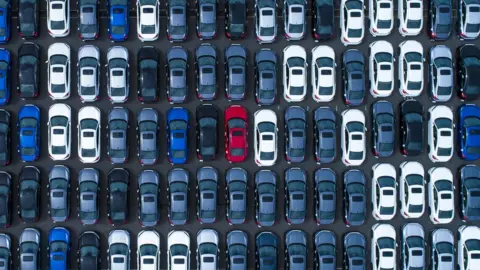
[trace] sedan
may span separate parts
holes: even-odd
[[[138,233],[137,242],[137,267],[140,269],[159,269],[160,263],[160,235],[154,230],[144,230]]]
[[[428,188],[429,216],[432,223],[437,224],[448,224],[453,220],[455,213],[454,193],[453,176],[452,172],[447,167],[432,167],[428,172],[429,175]]]
[[[399,46],[398,65],[399,87],[399,91],[402,97],[415,97],[420,96],[423,90],[424,85],[423,70],[424,70],[423,63],[425,61],[423,55],[423,46],[418,41],[412,40],[402,42]],[[414,0],[409,0],[408,2],[416,1]]]
[[[314,245],[315,255],[314,259],[315,265],[315,269],[336,270],[337,245],[336,236],[334,232],[326,230],[322,230],[315,233],[314,238]]]
[[[197,182],[196,188],[197,202],[197,217],[198,221],[202,224],[210,224],[216,222],[217,212],[218,184],[218,171],[212,167],[202,167],[197,170],[197,176],[196,174]]]
[[[360,226],[365,223],[367,210],[366,205],[366,179],[364,173],[360,170],[352,170],[352,169],[344,173],[343,181],[344,187],[343,193],[344,209],[344,221],[347,226]]]
[[[329,102],[334,99],[335,94],[336,86],[336,70],[335,53],[332,47],[328,46],[318,46],[312,49],[311,71],[311,75],[312,97],[314,101],[319,102]]]
[[[285,128],[284,126],[285,134],[285,157],[288,163],[300,163],[304,161],[306,153],[307,135],[307,126],[306,122],[307,118],[305,110],[301,107],[297,106],[290,106],[285,112],[284,118]]]
[[[279,248],[278,238],[274,233],[265,231],[257,234],[255,238],[255,258],[256,266],[260,269],[277,269],[277,259],[278,253],[277,248]]]
[[[277,83],[277,67],[276,69],[277,61],[277,56],[273,50],[265,48],[263,48],[255,54],[255,99],[258,105],[272,105],[275,101],[277,93]]]
[[[415,100],[411,99],[405,101],[400,104],[400,138],[401,136],[400,145],[401,151],[404,156],[416,156],[420,155],[423,151],[424,145],[424,136],[425,132],[424,130],[423,107],[421,103]]]
[[[477,209],[480,209],[480,199],[478,195],[480,194],[480,186],[477,184],[480,183],[480,169],[478,166],[471,164],[465,165],[460,168],[460,204],[461,208],[460,215],[464,221],[475,221],[480,220],[480,215]]]
[[[109,223],[114,226],[124,224],[128,221],[129,207],[129,195],[128,197],[130,183],[129,182],[130,174],[128,170],[123,168],[115,168],[110,170],[107,177],[108,182],[107,190],[108,212],[107,214]]]
[[[277,34],[277,24],[276,20],[277,16],[276,12],[277,4],[275,0],[267,0],[263,1],[255,1],[255,33],[257,41],[261,44],[266,43],[272,43],[275,41]]]
[[[284,22],[284,31],[286,39],[289,41],[301,40],[305,36],[306,30],[306,1],[298,0],[284,0],[283,14]]]
[[[329,107],[320,107],[314,111],[314,147],[315,159],[317,163],[330,163],[334,161],[336,156],[336,151],[337,142],[336,137],[337,133],[336,128],[336,116],[333,110]]]
[[[47,0],[47,26],[49,34],[54,38],[68,36],[70,32],[70,1],[66,0]]]
[[[225,0],[225,35],[230,39],[242,39],[245,37],[247,28],[247,22],[248,8],[246,0]]]
[[[198,107],[196,111],[196,133],[197,143],[196,141],[197,149],[197,156],[200,161],[211,161],[215,159],[218,149],[218,120],[218,112],[217,108],[213,105],[209,104],[205,104]]]
[[[399,21],[398,28],[399,33],[404,37],[407,36],[414,36],[419,35],[422,30],[423,26],[423,1],[419,0],[405,0],[403,1],[398,1],[398,9],[397,7],[398,12],[397,16]]]
[[[29,42],[25,42],[19,47],[18,52],[18,60],[17,64],[18,68],[18,83],[17,90],[22,99],[34,99],[39,96],[40,88],[40,47],[34,43]]]
[[[476,105],[472,104],[467,104],[460,106],[458,116],[458,131],[457,136],[459,143],[459,153],[461,158],[465,160],[469,160],[473,161],[480,158],[480,107]]]
[[[18,193],[18,214],[21,221],[25,223],[33,223],[38,221],[40,217],[40,211],[41,186],[40,173],[39,169],[33,166],[24,166],[19,174]]]
[[[454,133],[453,112],[449,107],[442,105],[432,106],[428,111],[428,155],[431,161],[435,163],[438,162],[448,162],[452,158],[454,150],[453,151],[454,143]]]
[[[429,24],[428,35],[434,40],[438,40],[440,41],[447,40],[450,36],[452,30],[453,20],[453,10],[452,1],[433,0],[429,2],[429,12],[428,16]]]
[[[115,107],[108,113],[107,132],[107,154],[108,158],[112,164],[122,164],[128,161],[129,152],[128,139],[129,117],[129,113],[128,109],[121,107]]]
[[[315,171],[314,186],[314,192],[315,208],[314,217],[317,224],[331,224],[335,221],[336,199],[336,194],[337,190],[336,183],[336,173],[332,169],[326,168],[320,168]]]
[[[345,46],[352,45],[358,45],[363,41],[365,29],[364,16],[364,0],[341,0],[340,9],[340,19],[341,41]]]
[[[175,164],[185,164],[187,160],[188,156],[188,133],[189,125],[188,123],[189,119],[188,112],[185,108],[176,107],[171,109],[167,113],[167,121],[166,130],[168,149],[167,155],[170,163]]]
[[[28,39],[37,37],[39,32],[40,3],[35,0],[18,0],[18,23],[17,28],[20,36],[24,39]]]
[[[255,195],[256,199],[255,202],[256,206],[255,219],[258,227],[266,227],[273,226],[275,222],[276,218],[276,214],[277,196],[276,197],[277,190],[276,175],[273,171],[269,170],[262,170],[255,173]]]
[[[184,169],[180,168],[174,168],[168,172],[167,181],[168,179],[167,193],[168,191],[168,220],[171,225],[184,225],[188,220],[188,204],[189,176],[188,172]]]
[[[226,184],[225,190],[226,212],[226,219],[229,224],[242,224],[246,221],[247,213],[247,188],[248,176],[246,171],[241,168],[235,167],[227,170],[225,178]]]
[[[101,113],[99,109],[95,107],[91,106],[83,107],[78,111],[78,127],[77,125],[78,133],[78,157],[82,163],[95,163],[100,160],[101,152]]]
[[[129,60],[128,51],[125,47],[119,46],[110,47],[107,53],[107,91],[109,98],[112,103],[124,103],[127,101],[129,94]]]
[[[218,269],[218,263],[220,250],[219,247],[219,237],[217,231],[210,229],[201,229],[197,234],[197,259],[198,269]]]
[[[477,258],[480,251],[480,247],[477,245],[480,241],[480,237],[479,236],[480,232],[480,228],[477,226],[472,226],[462,225],[458,230],[457,234],[458,238],[457,247],[457,265],[459,270],[465,270],[472,269],[476,268]]]
[[[136,130],[137,142],[137,157],[140,164],[145,165],[153,165],[157,163],[159,155],[159,145],[158,141],[159,133],[159,124],[158,113],[156,109],[152,108],[143,108],[137,115],[137,126]]]
[[[306,96],[307,88],[307,56],[306,52],[304,48],[298,45],[291,45],[284,48],[283,53],[283,79],[284,99],[288,102],[298,102],[303,101]]]
[[[190,269],[190,237],[188,232],[179,230],[174,230],[169,233],[167,239],[167,261],[168,269],[176,268],[183,269]]]
[[[139,67],[137,78],[137,85],[138,89],[137,92],[138,98],[140,102],[145,103],[157,102],[159,98],[159,91],[160,85],[159,78],[160,60],[160,56],[158,51],[155,47],[151,46],[144,46],[138,51],[137,58],[137,67]]]
[[[196,3],[197,15],[197,19],[196,32],[198,37],[202,40],[215,38],[217,31],[217,0],[197,0]]]
[[[197,84],[196,88],[197,96],[201,101],[205,101],[214,100],[216,96],[217,92],[217,80],[216,71],[217,59],[216,48],[212,45],[208,43],[204,43],[197,47],[195,54],[195,58],[196,72]]]
[[[259,166],[272,166],[276,163],[278,148],[278,140],[277,135],[278,131],[277,122],[277,117],[275,113],[271,110],[264,109],[257,111],[254,115],[254,125],[255,135],[254,139],[255,149],[255,163]]]
[[[61,165],[55,165],[50,171],[48,179],[48,195],[49,199],[48,208],[49,215],[51,219],[54,223],[59,222],[64,222],[68,220],[70,213],[70,171],[68,167]]]
[[[244,99],[247,91],[247,70],[248,64],[247,53],[246,49],[241,45],[237,44],[233,44],[225,49],[225,83],[226,81],[225,90],[226,96],[229,101],[239,101]]]
[[[139,173],[137,180],[137,185],[138,217],[139,221],[142,226],[156,226],[160,218],[159,207],[159,186],[160,182],[158,173],[153,170],[144,170]]]
[[[345,235],[343,244],[344,250],[344,254],[343,252],[344,258],[343,265],[344,269],[367,269],[366,246],[366,240],[363,234],[358,232],[350,232]]]
[[[10,164],[11,160],[11,116],[9,112],[5,110],[0,109],[0,165],[6,166],[6,165]]]
[[[227,233],[226,238],[226,261],[227,269],[231,269],[234,267],[239,267],[239,269],[247,269],[248,245],[248,235],[244,231],[238,230],[234,230]]]
[[[178,42],[185,41],[187,37],[188,30],[187,15],[188,1],[184,0],[167,0],[167,16],[168,20],[167,27],[167,37],[170,42]]]
[[[128,269],[130,265],[130,254],[131,250],[130,241],[130,235],[128,231],[124,230],[114,230],[109,233],[108,238],[107,260],[109,269]]]
[[[18,113],[18,120],[17,124],[18,130],[18,151],[20,158],[23,162],[30,162],[34,161],[38,159],[40,154],[40,114],[40,110],[37,106],[28,104],[21,107]]]
[[[351,49],[343,53],[342,60],[342,70],[343,92],[343,98],[346,104],[353,106],[358,106],[362,105],[365,99],[366,90],[365,57],[359,50],[355,49]]]
[[[290,168],[285,171],[285,217],[288,224],[302,224],[305,220],[306,216],[307,198],[307,178],[306,171],[300,168],[296,167],[297,168]]]
[[[58,160],[64,160],[69,159],[71,151],[71,118],[72,118],[70,106],[60,103],[56,103],[49,108],[47,125],[48,127],[48,150],[50,158],[55,161]]]
[[[402,226],[401,238],[401,243],[402,263],[403,269],[425,269],[426,266],[425,263],[426,240],[424,231],[423,226],[418,223],[408,223]]]
[[[225,158],[231,163],[236,163],[245,161],[247,157],[248,149],[248,117],[247,112],[245,108],[239,105],[233,105],[225,109],[224,115],[225,145]]]
[[[285,237],[285,248],[284,246],[285,254],[285,269],[293,270],[306,269],[307,259],[307,237],[305,232],[301,230],[291,230],[286,232]]]
[[[48,84],[48,92],[50,97],[54,100],[61,100],[69,98],[71,91],[70,87],[71,83],[71,64],[70,66],[71,51],[70,47],[64,43],[52,43],[48,48],[48,70],[47,74]]]
[[[137,16],[136,27],[137,25],[137,34],[140,41],[154,41],[158,39],[160,27],[160,1],[158,0],[151,1],[147,0],[137,0],[136,4]]]
[[[79,269],[87,269],[94,270],[101,269],[101,258],[100,247],[101,249],[100,240],[100,236],[96,232],[92,231],[87,231],[80,234],[78,241],[78,250],[77,254],[78,260],[77,259]]]
[[[423,215],[425,208],[425,192],[426,194],[425,186],[426,180],[425,182],[424,168],[422,164],[416,161],[406,161],[401,163],[399,167],[400,174],[399,185],[399,194],[400,212],[404,218],[419,218]]]
[[[187,71],[188,67],[188,52],[183,48],[179,46],[174,46],[169,50],[167,54],[166,73],[166,88],[167,98],[170,103],[182,103],[186,100],[188,93]]]
[[[343,163],[347,166],[360,166],[364,162],[366,154],[366,141],[365,137],[366,129],[365,115],[362,111],[355,109],[349,109],[342,113],[341,139],[342,159]]]
[[[99,212],[100,204],[99,206],[100,186],[100,173],[97,169],[91,168],[85,168],[80,171],[78,175],[77,198],[77,203],[78,207],[77,211],[80,222],[85,225],[92,225],[97,223],[99,218]]]
[[[480,83],[480,79],[476,77],[480,68],[480,49],[476,46],[472,44],[465,44],[457,49],[457,60],[458,64],[457,69],[458,75],[458,80],[457,84],[458,90],[458,94],[462,100],[473,100],[477,99],[480,95],[480,89],[478,86]]]
[[[396,258],[397,258],[396,250],[397,246],[396,239],[396,232],[393,226],[389,224],[375,224],[371,230],[372,235],[371,242],[371,262],[372,270],[391,269],[395,269],[397,262]]]
[[[446,269],[454,269],[455,247],[454,237],[452,233],[449,229],[439,228],[432,230],[430,238],[430,257],[431,269],[437,270]]]
[[[478,18],[480,11],[479,5],[477,1],[463,0],[458,0],[457,5],[457,33],[459,38],[465,40],[472,40],[478,38],[480,35],[480,22]]]
[[[369,29],[371,34],[375,37],[380,36],[386,36],[390,34],[393,28],[394,22],[394,0],[369,0],[369,13],[370,25]]]
[[[79,18],[78,27],[77,31],[79,32],[79,37],[84,41],[96,40],[98,38],[100,30],[99,27],[99,2],[88,0],[78,0],[78,6]]]
[[[11,218],[12,198],[11,196],[13,188],[12,183],[12,178],[9,172],[0,171],[0,203],[1,201],[0,210],[0,228],[7,228],[11,226]]]
[[[397,207],[397,192],[396,171],[394,167],[390,164],[386,163],[378,163],[372,167],[372,176],[371,197],[372,214],[375,219],[380,221],[391,220],[393,219],[396,213]]]
[[[375,41],[370,44],[369,63],[369,76],[370,92],[373,97],[387,97],[391,95],[393,91],[394,87],[394,62],[395,60],[393,47],[390,42],[386,41]]]
[[[50,230],[48,237],[48,246],[47,246],[49,262],[48,263],[49,269],[67,270],[69,265],[71,242],[71,236],[70,232],[67,228],[61,227],[55,227]]]
[[[0,105],[5,105],[9,102],[11,94],[11,67],[12,63],[11,56],[10,52],[6,49],[2,48],[0,50]]]
[[[312,2],[312,26],[313,37],[315,41],[325,40],[329,40],[333,38],[335,33],[335,6],[333,0],[316,0]]]
[[[40,265],[41,259],[40,251],[41,237],[40,233],[37,229],[33,228],[25,228],[20,235],[18,248],[19,262],[18,262],[20,269],[33,269],[31,270],[41,269]]]
[[[454,77],[453,62],[452,53],[448,47],[444,45],[438,45],[431,48],[429,52],[429,57],[430,61],[429,66],[429,80],[428,91],[433,102],[445,102],[450,100],[452,96],[454,89]]]
[[[100,51],[97,46],[89,45],[85,45],[80,48],[78,52],[77,73],[78,81],[77,86],[79,97],[82,102],[93,102],[98,100],[100,92]]]
[[[129,19],[130,1],[124,0],[108,0],[106,4],[107,8],[107,13],[109,17],[108,20],[108,27],[109,39],[114,42],[127,40],[129,32]]]
[[[393,154],[395,146],[395,118],[393,106],[390,102],[386,101],[376,101],[372,106],[372,140],[373,152],[376,157],[389,157]]]

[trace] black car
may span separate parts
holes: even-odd
[[[423,107],[421,103],[415,100],[407,100],[402,102],[400,106],[400,134],[401,140],[400,145],[402,154],[406,156],[416,156],[420,155],[423,151],[424,145],[424,130]]]
[[[11,191],[12,190],[11,185],[11,180],[12,182],[11,176],[8,172],[0,171],[0,227],[5,228],[11,227],[10,226],[11,222]]]
[[[477,98],[480,94],[480,75],[480,49],[476,46],[472,44],[467,44],[462,46],[458,50],[458,66],[457,66],[459,82],[459,95],[461,99],[468,100],[472,100]]]
[[[40,1],[36,0],[18,0],[18,24],[17,28],[19,32],[19,35],[23,38],[34,38],[38,36],[39,31],[39,13],[40,9],[39,5]]]
[[[373,154],[377,157],[389,157],[393,154],[394,148],[395,133],[394,116],[394,111],[393,106],[390,102],[386,101],[377,101],[372,106],[372,140]]]
[[[202,161],[209,161],[214,160],[218,149],[217,141],[218,139],[218,112],[216,107],[210,104],[206,104],[198,107],[196,111],[196,115],[197,151],[197,157]]]
[[[344,209],[344,221],[347,226],[359,226],[365,223],[367,213],[366,204],[366,181],[365,174],[361,170],[354,169],[347,171],[344,175],[344,189],[343,193]]]
[[[364,103],[366,89],[365,82],[366,82],[365,65],[365,57],[359,50],[355,49],[351,49],[343,53],[342,70],[343,93],[345,104],[353,106],[359,106]]]
[[[312,30],[314,39],[318,41],[323,40],[328,40],[333,38],[334,34],[335,23],[334,22],[335,16],[334,0],[312,0],[312,14],[313,12],[312,20],[312,24],[313,26]]]
[[[452,0],[430,0],[429,9],[429,24],[428,33],[431,38],[435,40],[444,40],[448,39],[451,33],[453,19],[452,8]]]
[[[78,249],[77,253],[78,263],[79,270],[94,270],[101,269],[100,260],[101,256],[100,249],[100,238],[98,234],[93,231],[86,231],[79,236],[78,243]]]
[[[11,141],[10,143],[11,133],[10,114],[8,111],[4,110],[0,110],[0,165],[4,165],[4,166],[8,165],[11,161]]]
[[[108,214],[109,222],[114,225],[118,225],[126,223],[128,216],[128,210],[129,206],[128,202],[129,182],[129,173],[126,169],[120,168],[114,168],[109,172],[108,177],[108,185],[107,189],[108,201]]]
[[[40,173],[39,169],[33,166],[25,166],[21,171],[19,176],[18,183],[18,194],[19,198],[18,205],[18,213],[20,218],[24,223],[28,223],[37,222],[40,216],[40,189],[41,191]]]
[[[140,49],[138,53],[137,59],[138,63],[137,65],[138,69],[138,99],[142,102],[154,102],[158,101],[159,95],[159,80],[158,82],[159,74],[159,55],[158,51],[155,47],[151,46],[145,46]]]
[[[17,62],[18,68],[18,83],[17,90],[19,94],[23,99],[27,99],[36,98],[39,93],[39,82],[40,78],[39,73],[40,51],[38,45],[28,42],[21,45],[18,50],[18,58]]]
[[[225,13],[226,17],[225,22],[225,32],[227,37],[231,39],[241,39],[245,37],[247,24],[247,13],[248,9],[246,0],[227,0],[225,3]]]

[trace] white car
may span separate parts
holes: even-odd
[[[341,2],[340,15],[341,41],[345,46],[350,45],[357,45],[361,43],[364,37],[365,28],[364,21],[364,0],[342,0]]]
[[[396,269],[397,261],[396,250],[397,246],[396,239],[396,230],[392,225],[388,224],[376,224],[372,227],[371,234],[372,232],[371,241],[371,260],[372,270],[391,269]]]
[[[178,231],[172,231],[168,234],[167,245],[168,269],[183,270],[190,270],[190,237],[187,231],[176,230]]]
[[[197,234],[197,265],[198,263],[197,270],[213,270],[218,269],[218,261],[219,247],[218,249],[219,239],[218,234],[215,230],[211,229],[201,229]]]
[[[127,101],[129,94],[129,58],[128,51],[125,47],[119,46],[114,46],[109,49],[107,55],[107,90],[109,98],[112,103],[123,103]]]
[[[70,34],[70,0],[47,0],[47,26],[49,34],[54,38],[59,37],[64,37]]]
[[[419,35],[422,30],[423,26],[423,0],[398,0],[398,16],[399,24],[398,28],[399,32],[402,36],[412,36]]]
[[[400,196],[400,212],[404,218],[419,218],[423,215],[425,207],[425,177],[424,168],[422,164],[416,161],[405,161],[399,165],[400,171],[400,177],[399,181],[400,191],[399,198]]]
[[[137,266],[139,270],[159,269],[160,265],[160,236],[156,231],[152,230],[144,230],[138,233],[137,242]]]
[[[393,47],[391,43],[387,41],[375,41],[370,44],[369,63],[369,70],[370,92],[373,97],[386,97],[390,96],[393,91],[394,87],[394,62],[395,60]]]
[[[452,158],[454,149],[453,150],[454,142],[454,133],[453,114],[452,110],[448,107],[444,105],[439,105],[431,107],[428,111],[429,115],[428,126],[428,155],[431,161],[435,163],[438,162],[448,162]]]
[[[71,69],[70,65],[71,49],[67,44],[63,43],[54,43],[49,46],[48,51],[48,73],[47,71],[48,79],[48,92],[50,96],[53,100],[61,100],[66,99],[70,97],[70,87]]]
[[[78,79],[77,88],[79,96],[82,102],[92,102],[97,100],[99,96],[100,80],[100,51],[97,46],[89,45],[85,45],[80,48],[78,52],[77,71],[77,77]]]
[[[360,166],[364,162],[366,153],[366,143],[365,134],[366,130],[365,121],[365,116],[363,112],[359,110],[355,109],[345,110],[342,114],[341,144],[342,152],[342,159],[343,163],[347,166]]]
[[[390,34],[393,28],[394,22],[394,5],[393,0],[369,0],[369,10],[370,28],[369,28],[371,35],[375,37],[378,36],[386,36]]]
[[[49,108],[48,129],[48,147],[49,155],[52,160],[65,160],[69,158],[71,153],[71,109],[69,105],[58,103],[56,103]]]
[[[114,230],[109,233],[108,240],[108,248],[107,252],[108,260],[108,268],[112,270],[123,269],[130,269],[130,235],[128,231],[124,230]]]
[[[371,192],[372,196],[372,213],[373,217],[377,220],[391,220],[395,216],[396,212],[397,192],[396,171],[394,167],[390,164],[384,163],[378,163],[372,167],[372,188]]]
[[[422,93],[424,85],[424,77],[423,79],[424,65],[423,46],[417,41],[411,40],[402,42],[399,46],[398,69],[398,73],[400,84],[399,88],[400,94],[404,97],[417,97]]]
[[[153,41],[157,40],[159,35],[160,21],[160,2],[157,0],[137,0],[136,4],[137,16],[137,31],[138,37],[142,42],[147,41]]]
[[[459,227],[458,232],[457,265],[459,270],[472,270],[477,269],[478,265],[480,262],[480,244],[479,246],[480,238],[480,228],[472,225],[468,226],[464,225]]]
[[[286,47],[283,51],[283,73],[284,95],[284,99],[288,102],[299,102],[305,99],[307,89],[307,56],[306,52],[304,48],[298,45],[291,45]]]
[[[99,109],[95,107],[91,106],[81,108],[78,112],[78,157],[82,163],[95,163],[99,161],[101,152],[101,114]]]
[[[332,101],[335,95],[336,83],[336,75],[335,68],[336,70],[335,54],[334,50],[328,46],[318,46],[312,49],[311,72],[312,98],[317,102],[327,102]]]
[[[443,167],[433,167],[428,171],[429,177],[428,184],[429,216],[430,220],[435,224],[445,224],[449,223],[453,220],[454,216],[454,192],[453,177],[452,173],[449,168]]]
[[[254,122],[255,134],[254,138],[255,150],[255,163],[259,166],[272,166],[276,163],[278,148],[278,140],[277,136],[278,130],[277,121],[277,117],[274,111],[268,109],[264,109],[256,112],[254,116]]]

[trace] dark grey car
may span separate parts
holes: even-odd
[[[197,18],[197,36],[202,40],[207,39],[211,39],[215,38],[216,34],[217,20],[216,21],[217,5],[217,0],[196,0]]]
[[[244,100],[247,89],[247,67],[248,63],[247,58],[247,52],[244,46],[237,44],[233,44],[226,48],[225,53],[225,84],[225,88],[226,96],[228,100]]]
[[[188,32],[187,15],[187,9],[188,1],[184,0],[167,0],[167,15],[168,19],[167,32],[167,37],[170,42],[177,42],[184,41],[187,37]]]
[[[197,47],[195,54],[195,60],[196,70],[197,84],[196,89],[198,98],[203,101],[206,100],[211,100],[215,99],[217,91],[217,86],[216,69],[217,59],[216,50],[214,46],[208,43],[204,43]]]
[[[367,269],[366,264],[367,259],[366,256],[366,241],[364,235],[358,232],[349,232],[344,238],[343,248],[344,252],[343,257],[344,258],[343,262],[343,266],[345,270],[363,270]]]
[[[327,168],[322,168],[315,171],[315,189],[314,193],[315,201],[315,219],[318,224],[331,224],[335,221],[336,205],[336,176],[335,172],[331,169]]]
[[[78,217],[83,225],[90,225],[94,224],[98,221],[99,215],[99,210],[98,197],[100,188],[99,185],[99,170],[92,168],[85,168],[80,171],[78,175],[77,197],[78,199]]]
[[[365,221],[366,217],[366,179],[364,174],[361,170],[354,169],[347,171],[344,175],[344,189],[343,193],[344,209],[344,220],[347,226],[358,226],[362,225]]]
[[[450,100],[452,96],[453,92],[454,84],[454,76],[452,56],[452,52],[447,46],[443,45],[438,45],[431,48],[429,52],[430,55],[429,60],[430,60],[429,67],[429,93],[431,97],[434,102],[445,102]]]
[[[255,240],[255,249],[256,269],[261,270],[277,270],[277,262],[279,249],[278,242],[278,237],[272,232],[265,231],[263,232],[257,233]]]
[[[285,214],[286,220],[288,224],[302,224],[305,220],[306,216],[307,192],[307,178],[305,170],[298,168],[290,168],[285,171]]]
[[[226,214],[226,219],[229,224],[242,224],[246,221],[247,209],[247,189],[248,179],[247,172],[241,168],[235,167],[227,170],[226,175],[226,189],[225,193],[227,205]]]
[[[108,135],[107,154],[109,159],[112,164],[121,164],[125,163],[128,159],[129,151],[128,142],[129,113],[128,109],[123,107],[115,107],[109,112],[108,116],[107,131],[108,129],[107,137]]]
[[[256,215],[255,213],[256,222],[259,227],[266,226],[271,226],[275,223],[276,215],[276,194],[277,190],[276,181],[276,176],[274,172],[270,170],[262,170],[255,173],[255,186],[256,208]]]
[[[365,67],[365,57],[359,50],[355,49],[351,49],[343,53],[342,62],[342,70],[343,92],[344,100],[347,105],[356,106],[360,106],[364,101],[366,89],[365,84],[366,80]]]
[[[167,84],[166,82],[167,87],[166,91],[167,93],[167,98],[170,103],[182,103],[186,100],[188,93],[188,86],[186,77],[188,66],[188,52],[183,48],[179,46],[174,46],[168,51],[167,56],[166,72]]]
[[[140,172],[137,179],[138,181],[137,191],[138,197],[138,215],[139,221],[142,226],[155,226],[159,219],[158,197],[159,193],[159,176],[157,172],[153,170],[144,170]]]
[[[197,174],[197,216],[200,223],[215,223],[217,214],[218,180],[218,174],[217,170],[212,167],[203,167],[198,169]]]
[[[331,231],[323,230],[316,233],[314,237],[315,257],[314,256],[315,264],[315,269],[322,270],[336,270],[336,253],[337,248],[336,241],[336,235]]]
[[[69,170],[66,166],[60,165],[56,165],[50,170],[49,177],[48,191],[49,193],[49,202],[48,207],[49,215],[51,219],[54,223],[59,222],[63,222],[67,220],[69,216],[70,212],[70,202],[69,204],[70,196],[69,192],[70,186],[70,174]]]
[[[169,171],[167,179],[168,179],[168,196],[169,201],[168,218],[171,225],[183,225],[187,223],[188,217],[188,193],[189,175],[187,171],[181,168],[176,168]]]
[[[375,156],[380,157],[389,157],[393,154],[394,150],[395,140],[395,122],[393,105],[387,101],[376,101],[372,106],[372,142],[373,152]]]
[[[158,117],[158,113],[155,109],[151,108],[145,108],[140,111],[137,116],[137,137],[138,145],[137,154],[139,162],[143,165],[152,165],[156,163],[159,155],[158,139],[159,123]]]
[[[285,115],[285,156],[288,163],[298,163],[303,162],[305,158],[306,148],[306,138],[307,136],[306,131],[307,127],[306,120],[306,114],[305,110],[301,107],[297,106],[291,106],[286,110]]]
[[[20,262],[19,263],[19,269],[26,270],[34,270],[41,269],[40,264],[40,245],[41,237],[40,233],[37,229],[31,228],[25,228],[21,234],[19,238],[19,245],[18,250]]]
[[[305,232],[298,230],[289,230],[285,235],[285,269],[294,270],[306,270],[307,260],[307,241]]]
[[[317,163],[329,163],[333,162],[336,156],[336,147],[337,143],[336,139],[337,135],[336,126],[336,116],[333,110],[329,107],[320,107],[314,111],[314,147],[315,159]]]
[[[99,33],[98,12],[98,0],[78,0],[79,17],[78,30],[80,38],[84,40],[94,40],[98,37]]]
[[[243,231],[239,230],[235,230],[229,232],[226,237],[226,254],[227,260],[226,258],[227,269],[234,270],[248,270],[247,264],[248,248],[248,235]]]
[[[262,105],[271,105],[275,102],[275,98],[277,93],[276,89],[277,87],[276,83],[277,79],[277,57],[274,51],[270,49],[263,48],[255,54],[255,85],[256,83],[255,92],[256,100],[257,104]]]
[[[460,215],[464,221],[475,221],[480,220],[480,214],[478,210],[480,207],[480,167],[472,164],[462,166],[460,170],[460,200],[461,208]]]

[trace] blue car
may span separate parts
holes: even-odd
[[[167,120],[166,133],[167,131],[168,157],[170,163],[175,164],[185,164],[187,160],[188,154],[188,141],[187,134],[189,126],[188,123],[188,111],[183,108],[176,107],[169,110],[167,114]]]
[[[472,104],[467,104],[460,107],[459,109],[458,132],[459,132],[458,136],[460,148],[460,155],[462,159],[468,160],[472,161],[480,158],[480,107],[476,105]]]
[[[20,157],[23,162],[29,162],[37,160],[39,156],[40,150],[40,111],[38,107],[34,105],[24,105],[20,110],[18,114],[18,122],[17,126],[19,130],[19,139],[18,150]]]
[[[108,5],[109,19],[109,26],[108,30],[109,34],[109,38],[113,41],[124,41],[128,38],[129,30],[129,22],[128,18],[129,14],[129,0],[111,0],[106,4]]]
[[[60,270],[64,270],[69,269],[68,264],[68,255],[70,247],[70,233],[67,228],[60,227],[56,227],[51,229],[48,237],[49,263],[50,269]]]
[[[9,41],[11,32],[10,33],[11,19],[11,7],[10,0],[0,0],[0,43],[5,43]]]
[[[11,78],[10,74],[11,66],[11,57],[10,52],[6,49],[1,48],[0,51],[0,105],[4,105],[8,103],[10,98]]]

